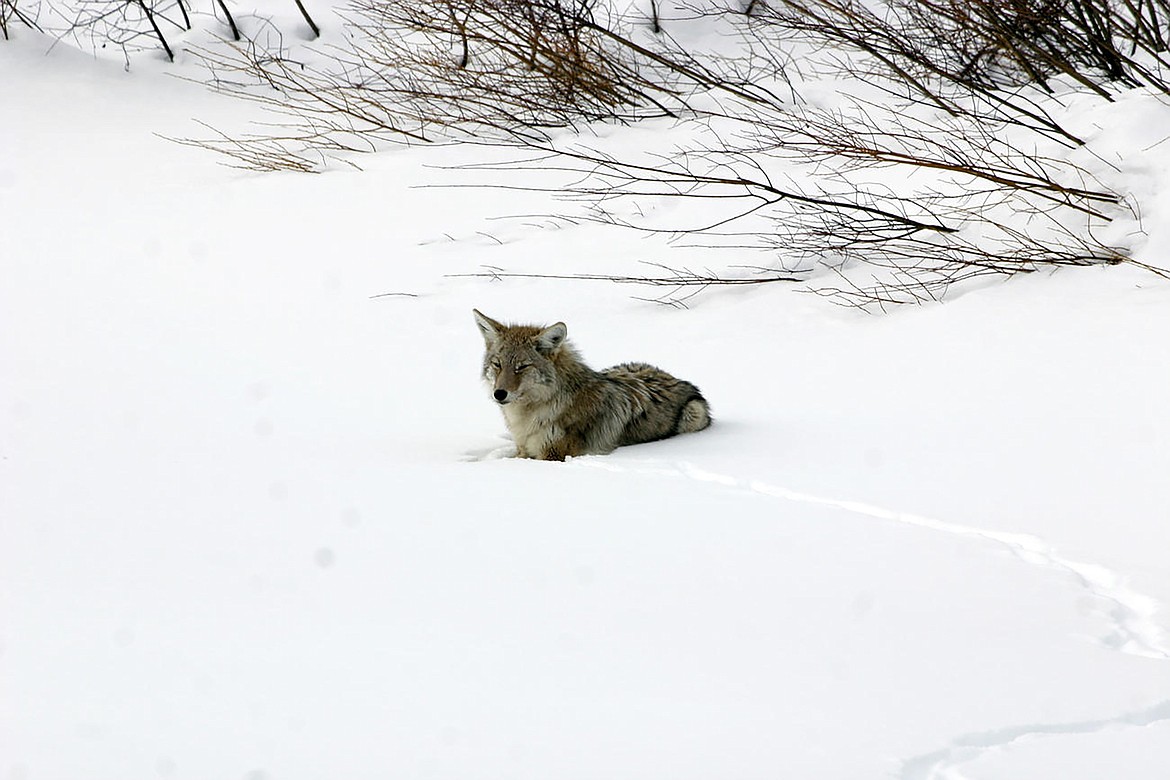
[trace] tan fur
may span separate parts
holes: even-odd
[[[711,421],[708,405],[696,386],[645,363],[626,363],[598,372],[588,367],[566,339],[567,327],[559,322],[546,328],[522,325],[504,325],[474,310],[475,318],[486,344],[482,373],[502,411],[520,457],[553,460],[587,454],[607,454],[619,446],[651,441],[706,428]]]

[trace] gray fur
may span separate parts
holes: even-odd
[[[607,454],[619,446],[652,441],[707,428],[711,421],[708,404],[696,386],[645,363],[626,363],[598,372],[588,367],[567,339],[567,326],[559,322],[546,328],[522,325],[504,325],[473,309],[485,346],[483,377],[489,385],[515,441],[519,457],[555,460],[586,454]]]

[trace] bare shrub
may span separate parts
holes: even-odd
[[[313,161],[338,149],[376,148],[379,143],[411,143],[484,137],[524,141],[545,136],[547,130],[600,119],[628,121],[678,113],[681,104],[661,74],[646,74],[618,55],[592,18],[591,3],[580,0],[502,0],[485,4],[468,0],[355,0],[348,17],[353,43],[348,51],[331,51],[322,65],[309,64],[251,44],[237,49],[200,52],[217,87],[264,104],[277,114],[289,116],[286,155],[306,152]]]
[[[244,37],[226,0],[207,0],[202,9],[196,8],[191,0],[38,0],[38,9],[43,3],[48,21],[42,31],[71,42],[79,48],[96,51],[113,49],[121,52],[128,68],[133,54],[161,49],[172,62],[178,51],[177,38],[194,28],[199,17],[212,17],[226,26],[232,40],[238,42]],[[29,24],[28,17],[15,11],[18,0],[0,0],[0,31],[7,33],[7,20],[12,14]],[[292,0],[314,36],[319,35],[320,29],[300,0]],[[272,22],[265,21],[261,24],[266,31],[273,31]]]
[[[1006,81],[1025,81],[1046,88],[1049,78],[1062,75],[1072,77],[1087,88],[1108,90],[1113,85],[1124,87],[1146,85],[1165,91],[1168,87],[1159,69],[1166,64],[1162,32],[1170,19],[1170,9],[1163,1],[1097,0],[896,0],[892,7],[907,14],[912,23],[904,29],[926,35],[925,51],[941,55],[942,61],[960,67],[957,76],[990,85],[1001,85]]]
[[[1084,141],[1062,123],[1048,94],[1055,88],[1085,91],[1105,100],[1129,83],[1162,88],[1155,32],[1161,6],[1123,7],[1102,24],[1102,0],[1084,0],[1056,13],[1023,0],[891,0],[882,14],[849,0],[773,0],[732,9],[692,8],[687,21],[671,21],[657,2],[649,10],[653,25],[599,15],[586,0],[403,0],[358,0],[351,13],[355,44],[313,67],[249,47],[204,55],[220,86],[279,112],[278,129],[252,137],[187,140],[226,153],[245,168],[306,170],[390,143],[470,142],[527,149],[529,166],[574,174],[554,194],[580,201],[588,218],[712,246],[753,247],[770,257],[753,270],[677,274],[684,295],[709,284],[833,276],[824,292],[855,305],[877,305],[940,298],[953,283],[981,275],[1021,273],[1046,267],[1131,262],[1126,249],[1098,241],[1097,229],[1125,211],[1123,198],[1068,159]],[[675,149],[608,148],[603,140],[558,131],[598,123],[666,122],[690,130]],[[824,74],[835,68],[859,89],[830,103],[802,100],[785,77],[791,49],[804,46],[803,68]],[[620,201],[674,197],[697,205],[690,219],[663,226],[621,216]],[[674,42],[669,27],[681,23],[718,25],[725,35],[719,52],[694,52]],[[1126,54],[1115,44],[1132,38]]]
[[[174,60],[175,52],[166,34],[170,32],[192,29],[186,0],[81,0],[74,5],[61,5],[56,7],[56,11],[68,19],[68,26],[61,36],[71,38],[81,46],[88,45],[94,48],[105,48],[110,45],[121,50],[128,64],[132,53],[160,47],[169,59]]]

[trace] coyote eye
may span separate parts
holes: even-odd
[[[490,361],[491,367],[497,370],[501,368],[501,364],[499,360],[495,359]]]
[[[521,364],[516,366],[515,367],[515,373],[519,373],[528,368],[531,367],[531,364]]]

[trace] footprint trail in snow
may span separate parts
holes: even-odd
[[[1163,660],[1170,659],[1170,652],[1163,629],[1154,618],[1160,606],[1156,599],[1127,587],[1123,576],[1099,564],[1069,560],[1040,538],[1031,535],[983,529],[891,509],[859,501],[817,495],[763,482],[710,471],[684,461],[641,460],[633,463],[597,458],[577,460],[576,465],[615,472],[638,473],[710,483],[730,489],[746,491],[787,502],[834,508],[865,517],[924,528],[1005,547],[1026,564],[1066,573],[1093,596],[1112,606],[1106,613],[1111,629],[1101,642],[1122,653]],[[903,760],[896,775],[901,780],[964,780],[959,768],[994,750],[1003,749],[1020,740],[1049,736],[1094,734],[1115,728],[1144,727],[1170,720],[1170,699],[1141,710],[1090,721],[1015,725],[991,731],[960,735],[944,748]]]
[[[915,526],[953,535],[996,544],[1006,548],[1027,564],[1066,572],[1094,597],[1110,605],[1106,613],[1112,629],[1101,641],[1107,646],[1125,653],[1149,658],[1170,659],[1170,648],[1164,631],[1155,618],[1160,606],[1155,598],[1134,590],[1127,585],[1123,576],[1101,565],[1071,560],[1059,554],[1050,544],[1032,535],[983,529],[890,509],[859,501],[821,496],[763,482],[710,471],[684,461],[675,462],[654,460],[626,461],[598,458],[575,460],[576,465],[610,471],[649,474],[706,482],[737,490],[744,490],[788,502],[828,507],[884,521]]]

